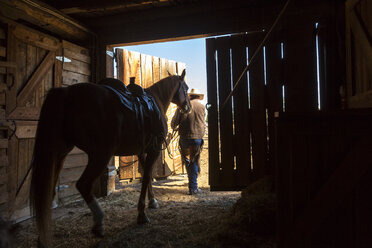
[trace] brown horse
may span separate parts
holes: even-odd
[[[33,158],[31,163],[32,169],[31,194],[31,205],[35,214],[37,227],[39,232],[39,246],[50,246],[50,232],[51,206],[55,193],[55,187],[66,156],[75,146],[87,153],[89,160],[85,170],[77,182],[76,186],[92,212],[94,222],[93,233],[98,236],[103,236],[104,232],[103,223],[104,214],[92,192],[93,183],[103,172],[112,156],[117,155],[125,156],[130,155],[147,154],[144,164],[144,171],[140,196],[138,206],[138,223],[146,223],[150,221],[145,213],[145,200],[147,189],[150,201],[149,206],[157,209],[158,205],[152,191],[151,178],[154,161],[158,158],[167,130],[165,114],[170,103],[174,103],[185,112],[190,111],[190,104],[187,94],[188,87],[184,81],[185,69],[180,76],[170,76],[161,80],[145,90],[155,101],[160,113],[160,117],[155,125],[162,129],[154,136],[154,123],[143,122],[139,123],[137,114],[123,106],[120,99],[113,90],[100,84],[84,83],[77,84],[64,88],[55,88],[49,91],[42,107],[36,135]]]

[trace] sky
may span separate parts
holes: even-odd
[[[205,100],[207,97],[206,74],[206,61],[205,38],[201,38],[197,39],[191,39],[187,40],[157,43],[140,45],[120,47],[127,50],[139,52],[143,54],[154,56],[162,58],[179,62],[182,62],[186,64],[186,82],[190,88],[198,88],[205,96]]]

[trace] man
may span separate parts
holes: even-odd
[[[192,89],[188,95],[190,100],[191,107],[191,111],[187,114],[181,113],[178,108],[176,112],[172,119],[171,125],[172,129],[176,130],[178,126],[178,130],[180,137],[179,143],[181,150],[180,150],[183,163],[184,163],[188,174],[189,186],[189,194],[191,195],[200,193],[201,191],[198,187],[197,182],[197,178],[200,171],[200,154],[201,148],[203,144],[203,137],[205,133],[206,124],[205,123],[205,106],[198,101],[204,99],[204,95],[200,93],[198,89]]]

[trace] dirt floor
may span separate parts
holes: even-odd
[[[201,163],[202,172],[198,180],[202,193],[197,195],[187,195],[187,175],[172,176],[165,180],[153,183],[155,196],[160,206],[157,210],[147,209],[147,214],[151,221],[148,225],[136,225],[137,206],[140,190],[140,184],[126,185],[109,196],[98,200],[105,211],[105,238],[96,238],[91,234],[92,218],[89,210],[83,201],[73,203],[54,210],[53,231],[53,247],[60,247],[140,247],[227,247],[219,244],[218,235],[214,235],[218,226],[230,216],[231,208],[241,196],[241,192],[210,192],[208,182],[208,149],[203,149]],[[35,227],[31,219],[20,224],[16,234],[16,247],[36,247],[37,236]],[[232,243],[231,247],[243,247]]]

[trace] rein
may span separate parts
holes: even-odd
[[[172,99],[173,102],[174,100],[174,96],[176,95],[180,95],[180,94],[181,88],[186,98],[188,97],[187,94],[187,89],[185,89],[184,84],[185,84],[184,81],[181,81],[179,87],[177,91],[177,94],[174,95]],[[192,108],[191,107],[190,102],[189,100],[186,100],[188,109]],[[185,112],[182,108],[178,107],[183,114]]]
[[[160,151],[167,149],[169,158],[172,159],[174,158],[169,148],[169,145],[171,142],[176,136],[177,130],[173,130],[172,134],[169,137],[171,138],[164,138],[163,136],[161,137],[165,144],[165,147],[160,149]],[[139,161],[139,159],[133,160],[135,161],[128,162],[124,161],[120,158],[119,157],[120,163],[124,164],[123,168],[124,167],[127,167],[132,165]],[[156,146],[154,145],[153,145],[154,147]]]

